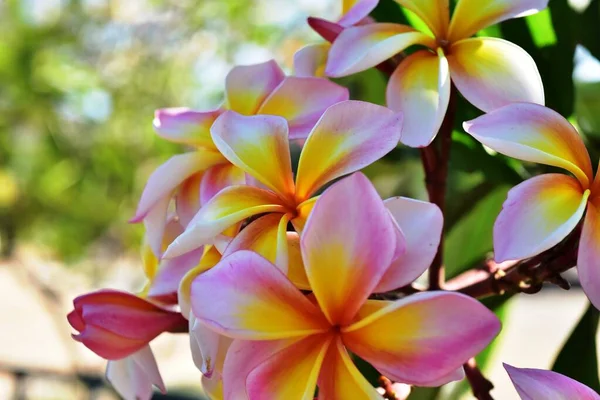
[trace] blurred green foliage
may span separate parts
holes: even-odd
[[[117,254],[128,248],[137,248],[143,229],[128,224],[148,175],[170,155],[183,150],[156,137],[151,126],[154,109],[167,106],[214,107],[222,100],[223,77],[234,63],[253,63],[252,57],[267,58],[270,50],[280,59],[290,58],[295,38],[282,32],[291,25],[303,27],[304,18],[299,12],[292,21],[267,20],[259,15],[266,11],[246,1],[205,0],[173,2],[153,0],[120,1],[98,0],[8,0],[0,3],[0,240],[4,256],[9,256],[17,243],[32,243],[49,251],[53,257],[70,262],[90,255],[91,246],[109,249]]]

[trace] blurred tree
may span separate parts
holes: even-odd
[[[137,248],[142,230],[125,223],[131,216],[146,179],[152,170],[171,154],[183,150],[155,137],[151,125],[154,109],[167,106],[214,107],[222,100],[223,78],[232,64],[259,62],[275,56],[270,49],[279,49],[278,59],[288,59],[302,41],[289,32],[308,32],[302,12],[292,10],[289,18],[282,20],[268,2],[222,1],[217,0],[172,2],[153,0],[118,1],[100,0],[8,0],[0,4],[0,236],[3,256],[11,256],[17,240],[33,242],[38,247],[48,249],[57,258],[72,262],[88,252],[91,243],[118,252],[131,247]]]

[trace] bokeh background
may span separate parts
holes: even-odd
[[[128,223],[148,176],[159,164],[182,149],[157,137],[151,128],[154,109],[182,105],[206,110],[221,103],[224,77],[232,66],[276,59],[291,73],[293,53],[305,44],[320,40],[305,24],[309,14],[334,20],[342,8],[338,0],[0,0],[0,318],[0,399],[109,399],[117,397],[102,381],[104,362],[71,339],[65,316],[72,297],[95,288],[108,287],[137,290],[143,283],[139,250],[143,227]],[[600,155],[600,63],[594,57],[600,56],[600,5],[598,0],[550,0],[550,9],[536,15],[490,28],[482,34],[507,38],[525,48],[536,59],[546,87],[548,105],[572,120],[581,130],[595,162]],[[452,158],[447,221],[448,243],[446,255],[450,275],[459,273],[484,259],[491,251],[491,227],[510,186],[547,168],[522,164],[485,151],[456,127]],[[496,308],[505,320],[505,329],[485,366],[497,384],[497,399],[515,398],[499,361],[525,367],[549,368],[587,307],[584,295],[575,287],[570,293],[547,288],[538,296],[518,296]],[[396,194],[425,198],[418,152],[400,148],[366,171],[384,197]],[[162,335],[154,345],[164,378],[174,397],[200,397],[199,376],[190,359],[186,337]],[[590,379],[598,381],[596,362],[597,314],[588,313],[583,321],[584,336],[575,336],[580,346],[571,351],[582,362]],[[383,104],[385,79],[374,70],[338,81],[350,88],[354,98]],[[390,1],[382,1],[374,16],[380,20],[415,20]],[[459,122],[478,115],[478,111],[461,101]],[[460,389],[446,388],[438,398],[459,398]],[[412,399],[435,399],[433,391],[419,391]]]

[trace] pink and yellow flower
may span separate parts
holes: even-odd
[[[329,107],[309,135],[302,150],[295,179],[292,171],[288,135],[288,126],[284,118],[273,116],[245,116],[232,111],[224,112],[213,125],[211,132],[215,145],[231,163],[258,181],[261,187],[245,185],[230,186],[220,192],[204,205],[188,225],[185,232],[170,245],[165,253],[165,258],[178,256],[213,241],[215,236],[227,228],[247,218],[261,214],[276,214],[277,218],[261,218],[252,224],[262,224],[260,231],[275,229],[278,233],[276,246],[273,251],[285,264],[288,251],[286,236],[288,221],[300,232],[316,198],[311,198],[317,190],[338,177],[357,171],[382,157],[395,147],[400,136],[402,117],[387,108],[359,101],[345,101]],[[287,267],[281,264],[285,273]]]
[[[486,112],[513,102],[523,101],[544,104],[544,92],[540,76],[534,61],[523,49],[505,40],[494,38],[471,37],[476,32],[488,26],[504,20],[530,14],[546,7],[548,0],[458,0],[452,19],[449,16],[449,0],[395,0],[400,4],[416,14],[427,24],[432,34],[420,32],[409,26],[389,23],[379,23],[345,29],[333,43],[326,68],[326,75],[334,77],[346,76],[375,66],[413,45],[421,45],[427,48],[415,52],[402,61],[390,78],[387,89],[387,103],[390,108],[404,113],[405,121],[402,142],[411,147],[425,147],[433,140],[443,121],[449,102],[452,82],[465,98],[475,106]]]
[[[575,128],[559,114],[552,110],[535,104],[521,103],[506,106],[464,124],[464,129],[483,144],[500,153],[526,161],[549,165],[565,169],[573,175],[550,173],[531,178],[511,190],[494,227],[494,249],[497,262],[528,258],[538,254],[558,244],[584,219],[583,227],[578,252],[577,266],[582,287],[593,304],[600,309],[600,172],[594,178],[591,161],[587,149]]]
[[[189,222],[198,209],[222,189],[230,185],[246,183],[244,173],[220,153],[210,134],[210,129],[217,117],[229,109],[243,115],[277,115],[288,120],[290,139],[304,139],[312,127],[330,105],[348,99],[347,89],[321,78],[298,77],[285,77],[283,72],[273,60],[260,64],[234,67],[227,76],[225,84],[226,100],[224,106],[212,111],[197,111],[184,108],[171,108],[155,111],[154,126],[160,136],[170,141],[192,147],[194,151],[174,156],[156,170],[150,177],[142,195],[135,215],[131,222],[144,222],[149,233],[149,243],[157,256],[161,255],[162,238],[167,220],[167,211],[174,196],[178,215],[184,226]]]
[[[570,378],[555,372],[536,369],[517,368],[504,363],[504,366],[512,381],[519,395],[522,400],[547,400],[551,399],[556,400],[600,400],[600,396],[590,388]]]
[[[406,241],[370,182],[362,174],[355,174],[333,185],[317,201],[301,236],[301,254],[312,293],[306,296],[274,265],[254,252],[237,251],[194,280],[191,286],[192,309],[197,319],[219,334],[235,339],[229,348],[223,367],[224,399],[264,398],[267,392],[270,398],[311,399],[318,384],[320,399],[382,398],[354,366],[349,351],[366,360],[391,379],[415,385],[437,385],[462,377],[461,365],[484,348],[500,330],[500,323],[492,313],[474,299],[456,293],[434,292],[413,295],[398,301],[369,300],[369,296],[381,286],[393,261],[405,252]],[[396,274],[406,281],[402,270]]]

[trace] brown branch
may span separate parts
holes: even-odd
[[[507,262],[499,264],[488,260],[483,268],[468,271],[458,276],[447,283],[445,289],[459,292],[476,298],[480,298],[509,293],[526,293],[531,294],[539,292],[545,282],[553,283],[566,290],[570,288],[569,283],[560,275],[576,265],[579,238],[581,233],[580,225],[564,242],[532,258],[518,262]]]
[[[456,112],[456,89],[452,85],[448,108],[436,139],[431,145],[421,149],[421,156],[425,173],[425,181],[430,201],[438,206],[443,214],[445,209],[446,194],[453,126]],[[430,290],[438,290],[444,287],[445,278],[445,274],[443,262],[444,240],[443,234],[435,257],[429,269],[429,280]]]
[[[489,380],[484,377],[482,373],[478,367],[476,362],[474,358],[471,358],[464,366],[465,374],[470,385],[473,393],[476,399],[481,400],[494,400],[490,393],[494,386]]]

